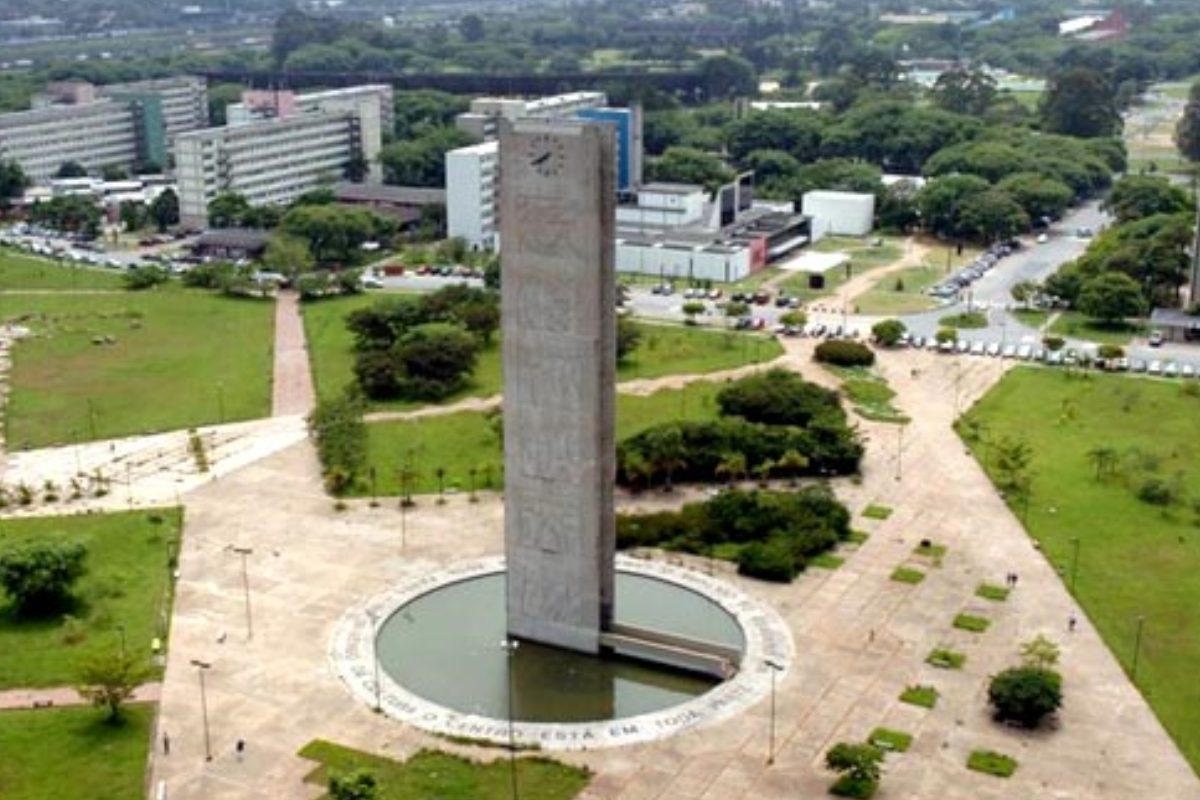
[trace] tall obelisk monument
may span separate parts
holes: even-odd
[[[615,524],[612,505],[615,470],[614,411],[615,321],[614,213],[615,205],[615,148],[613,132],[604,124],[530,120],[502,124],[500,140],[500,220],[502,268],[505,464],[505,528],[509,633],[516,637],[585,652],[598,652],[600,633],[611,623],[614,597]]]

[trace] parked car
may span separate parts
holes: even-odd
[[[1157,347],[1161,346],[1164,340],[1162,332],[1158,330],[1155,330],[1150,333],[1148,340],[1148,344],[1152,347]]]

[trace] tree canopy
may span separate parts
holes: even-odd
[[[69,599],[73,585],[86,571],[87,548],[80,542],[56,542],[47,540],[14,546],[0,553],[0,583],[21,615],[34,615],[58,611]]]

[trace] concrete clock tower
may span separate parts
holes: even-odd
[[[613,504],[615,469],[614,411],[615,325],[614,211],[615,205],[615,146],[613,132],[604,124],[530,120],[503,124],[500,139],[500,219],[502,270],[505,458],[505,529],[509,633],[515,637],[589,653],[599,652],[601,635],[613,621],[615,528]]]

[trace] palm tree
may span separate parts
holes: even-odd
[[[1087,455],[1095,467],[1095,479],[1099,481],[1106,477],[1111,477],[1115,470],[1118,454],[1114,448],[1106,446],[1099,446],[1089,451]]]

